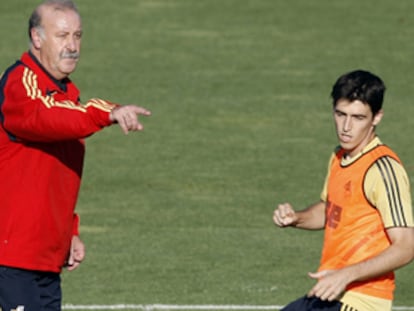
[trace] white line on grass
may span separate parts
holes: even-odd
[[[128,304],[106,305],[75,305],[67,304],[62,306],[62,310],[137,310],[150,311],[159,310],[163,311],[172,310],[202,310],[206,311],[223,310],[250,310],[254,311],[267,310],[279,310],[284,306],[266,306],[244,305],[169,305],[163,304],[141,305]]]
[[[276,305],[261,305],[263,306],[255,305],[177,305],[155,304],[150,305],[130,304],[102,305],[77,305],[67,304],[62,306],[62,310],[131,310],[154,311],[159,310],[163,311],[174,310],[203,310],[207,311],[222,310],[250,310],[254,311],[267,310],[281,310],[284,306]],[[414,310],[414,307],[406,306],[394,306],[393,310],[403,311],[407,311]]]

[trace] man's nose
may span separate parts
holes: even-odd
[[[351,118],[349,117],[347,117],[344,122],[343,127],[343,131],[346,132],[350,131],[352,127],[352,125]]]
[[[69,37],[66,43],[66,47],[69,51],[73,52],[77,51],[78,48],[77,41],[75,38],[71,37]]]

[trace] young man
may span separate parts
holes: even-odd
[[[1,199],[0,218],[0,310],[6,311],[15,310],[61,310],[60,272],[65,265],[72,271],[84,260],[85,248],[79,237],[78,218],[74,211],[79,189],[84,157],[84,139],[105,127],[117,123],[126,134],[130,131],[138,131],[144,129],[137,119],[138,115],[150,116],[149,110],[133,105],[123,106],[99,99],[92,99],[83,104],[79,102],[79,90],[68,77],[76,68],[81,47],[82,27],[80,15],[74,3],[69,0],[47,0],[35,9],[29,21],[30,50],[22,55],[21,59],[3,73],[0,80],[0,195]]]
[[[333,99],[333,114],[339,145],[330,159],[328,172],[320,201],[301,211],[295,211],[289,203],[280,204],[274,212],[273,219],[275,224],[280,227],[292,227],[304,229],[325,229],[324,241],[320,266],[317,272],[308,275],[317,281],[307,295],[293,302],[284,308],[285,311],[316,310],[390,311],[392,306],[394,283],[394,271],[412,261],[414,257],[414,231],[409,180],[398,156],[376,136],[375,129],[382,119],[383,113],[382,106],[385,87],[381,79],[370,72],[359,70],[342,75],[334,84],[331,95]]]

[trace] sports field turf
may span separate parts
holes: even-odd
[[[385,116],[378,130],[382,140],[398,152],[414,182],[413,132],[414,62],[414,2],[410,0],[389,1],[381,0],[316,0],[77,0],[84,21],[84,38],[81,62],[73,78],[81,90],[83,99],[99,97],[121,103],[135,103],[151,109],[154,115],[144,120],[145,131],[124,136],[119,128],[113,126],[88,139],[83,185],[77,211],[81,216],[82,237],[87,246],[87,259],[76,272],[63,274],[64,304],[198,304],[283,305],[305,293],[313,284],[306,273],[317,269],[321,244],[321,232],[275,229],[271,219],[274,207],[280,202],[289,201],[299,208],[318,200],[329,156],[336,143],[330,112],[330,87],[340,74],[359,68],[370,70],[382,77],[388,86],[385,102]],[[16,60],[27,47],[27,19],[38,0],[0,0],[0,72]],[[396,306],[414,306],[413,286],[414,264],[397,272]]]

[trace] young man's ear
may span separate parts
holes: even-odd
[[[382,109],[380,110],[376,113],[376,114],[373,119],[373,125],[376,126],[379,124],[383,116],[383,114],[384,114]]]
[[[32,44],[36,49],[40,49],[42,41],[42,39],[41,30],[40,30],[36,28],[32,28],[31,31],[31,38]]]

